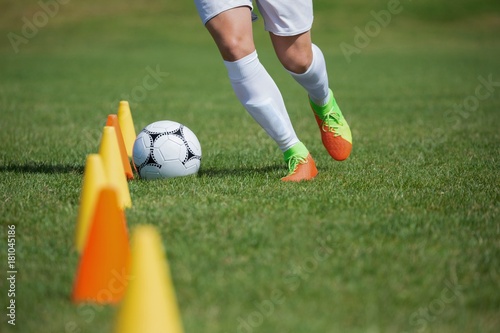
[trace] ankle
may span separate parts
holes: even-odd
[[[328,114],[332,109],[334,105],[335,101],[333,93],[331,89],[329,89],[329,94],[324,100],[320,101],[315,101],[310,98],[310,103],[315,113],[319,116],[324,116]]]
[[[300,141],[294,145],[284,152],[284,158],[285,162],[287,162],[294,156],[302,159],[306,159],[309,154],[309,152],[305,145],[301,142]]]

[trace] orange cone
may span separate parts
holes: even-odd
[[[79,207],[75,237],[75,247],[78,253],[82,253],[86,241],[95,209],[99,193],[103,186],[107,183],[107,179],[101,157],[99,154],[92,154],[87,156],[85,167]]]
[[[125,145],[129,158],[132,158],[133,154],[133,148],[134,142],[136,138],[136,134],[132,117],[128,101],[120,101],[118,111],[118,117],[124,140]]]
[[[100,191],[88,238],[81,257],[72,294],[72,302],[94,302],[100,304],[118,303],[122,298],[128,283],[130,252],[125,218],[123,210],[119,207],[116,188],[107,185]]]
[[[111,185],[117,186],[118,191],[118,195],[120,206],[124,208],[130,208],[132,205],[130,194],[127,181],[123,167],[116,133],[113,126],[104,126],[99,152],[103,160],[104,169]]]
[[[121,156],[122,162],[127,179],[132,179],[134,178],[131,166],[125,146],[123,137],[121,129],[119,123],[117,115],[112,114],[108,115],[106,126],[110,126],[114,127],[116,134]]]
[[[182,333],[183,331],[180,315],[167,261],[164,254],[159,235],[154,227],[145,225],[136,227],[133,233],[131,243],[132,248],[131,269],[130,273],[133,278],[128,287],[118,315],[115,329],[115,333],[141,333],[145,332],[164,333]]]

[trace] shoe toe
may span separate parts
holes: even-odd
[[[349,157],[352,149],[352,144],[346,140],[339,136],[334,136],[333,133],[324,133],[322,136],[322,141],[324,146],[332,158],[338,161],[343,161]]]

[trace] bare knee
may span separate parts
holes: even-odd
[[[284,52],[286,53],[278,56],[278,57],[283,66],[289,71],[299,74],[306,72],[310,66],[312,62],[312,53],[308,52],[300,51],[294,52]]]
[[[218,47],[223,59],[227,61],[235,61],[240,59],[253,52],[255,48],[253,40],[248,40],[248,36],[232,36],[220,40],[217,44]]]
[[[312,46],[310,32],[306,32],[295,36],[279,36],[271,33],[270,36],[276,53],[279,60],[286,69],[292,72],[299,74],[306,72],[312,62],[313,55],[312,52]]]
[[[207,22],[206,26],[213,38],[224,60],[229,61],[235,61],[253,52],[255,49],[253,37],[250,7],[243,6],[224,11]]]

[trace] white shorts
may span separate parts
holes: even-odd
[[[269,31],[276,35],[285,36],[292,36],[306,32],[310,30],[313,22],[313,7],[312,0],[291,1],[289,0],[255,0],[260,12],[263,17],[266,31]],[[217,15],[227,10],[238,7],[247,6],[253,9],[252,0],[194,0],[201,19],[204,24]]]

